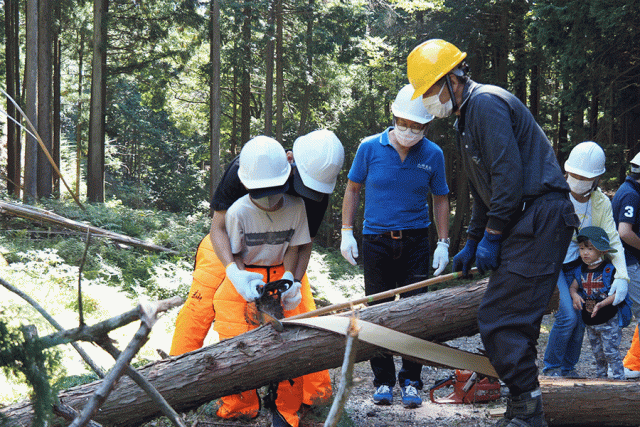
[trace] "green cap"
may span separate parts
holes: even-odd
[[[589,226],[580,230],[578,234],[578,242],[582,241],[581,236],[585,240],[589,240],[593,246],[597,249],[602,252],[608,252],[613,253],[618,251],[611,247],[609,237],[605,231],[600,227],[593,226]]]

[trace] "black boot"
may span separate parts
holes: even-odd
[[[497,422],[496,427],[548,427],[544,417],[541,393],[540,388],[514,397],[509,397],[507,404],[507,409],[505,413],[505,417]]]

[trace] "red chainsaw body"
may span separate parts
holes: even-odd
[[[460,404],[464,403],[469,404],[486,402],[499,399],[501,396],[501,385],[497,379],[485,377],[480,378],[475,372],[468,370],[456,370],[454,375],[447,379],[439,382],[430,389],[430,398],[432,402],[440,404]],[[450,395],[445,398],[434,399],[434,391],[447,386],[453,386],[454,390]]]

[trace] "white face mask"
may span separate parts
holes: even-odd
[[[567,178],[567,182],[570,187],[572,192],[579,195],[584,196],[591,192],[593,186],[594,180],[579,180],[568,174]]]
[[[396,126],[393,131],[394,134],[398,143],[404,147],[411,147],[418,143],[423,137],[423,133],[416,134],[412,132],[412,131],[409,127],[403,131],[399,130]]]
[[[251,198],[252,201],[261,208],[266,210],[273,209],[280,201],[283,197],[282,193],[273,195],[267,196],[260,198]]]
[[[445,82],[437,95],[433,95],[422,99],[423,104],[428,113],[434,116],[439,118],[443,118],[448,117],[452,113],[453,109],[453,104],[451,99],[444,104],[441,103],[439,98],[446,84]]]

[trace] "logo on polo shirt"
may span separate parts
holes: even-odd
[[[431,165],[423,163],[421,163],[417,165],[418,168],[427,171],[431,171],[432,169]]]

